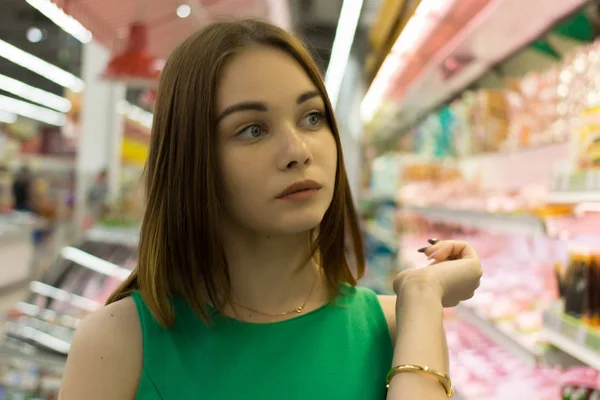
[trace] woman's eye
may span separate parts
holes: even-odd
[[[308,114],[304,117],[302,121],[302,125],[307,128],[312,129],[320,127],[323,121],[324,117],[323,113],[316,111],[315,111]]]
[[[250,125],[238,132],[237,136],[246,139],[256,139],[264,135],[265,134],[265,130],[263,129],[262,125],[258,124],[254,124]]]

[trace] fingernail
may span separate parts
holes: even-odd
[[[438,243],[439,241],[438,239],[432,238],[427,241],[432,245],[434,245]]]
[[[424,247],[420,249],[419,248],[418,252],[423,253],[427,252],[425,251],[430,247]]]
[[[428,259],[429,260],[435,259],[434,258],[435,254],[439,251],[440,250],[436,251],[429,256]]]

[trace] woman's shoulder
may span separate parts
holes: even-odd
[[[103,308],[85,318],[77,330],[73,339],[61,388],[61,399],[67,400],[84,398],[91,400],[111,398],[134,398],[142,370],[143,358],[143,347],[140,323],[135,302],[131,297],[127,297]]]

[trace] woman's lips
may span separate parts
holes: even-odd
[[[309,199],[315,196],[317,192],[321,189],[321,185],[317,182],[313,180],[302,180],[290,185],[280,193],[277,197],[277,199],[294,200],[302,200]]]

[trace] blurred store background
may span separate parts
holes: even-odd
[[[402,269],[424,265],[416,250],[429,237],[467,239],[480,251],[486,276],[476,297],[447,313],[447,331],[457,396],[464,400],[600,400],[600,41],[600,0],[0,0],[0,400],[55,399],[73,332],[85,315],[97,309],[136,264],[137,233],[142,209],[140,178],[147,151],[157,80],[164,60],[181,40],[210,21],[224,17],[256,17],[266,19],[296,33],[306,41],[323,70],[329,93],[336,108],[352,189],[363,218],[369,270],[361,284],[389,294],[393,277]]]

